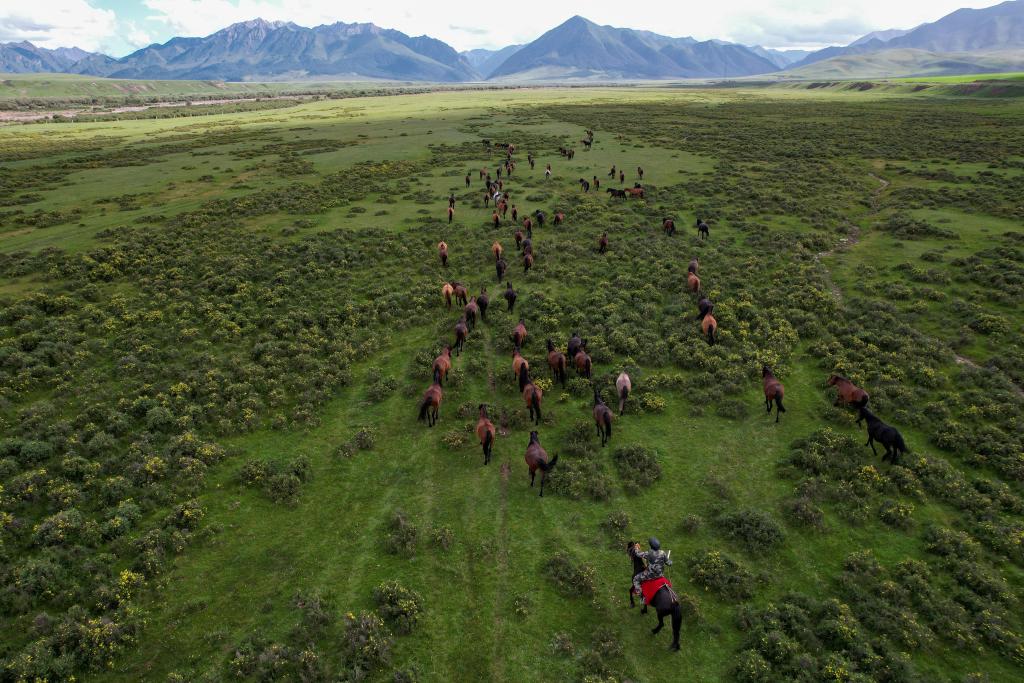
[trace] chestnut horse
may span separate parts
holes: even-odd
[[[491,250],[493,254],[496,262],[501,258],[503,251],[503,247],[499,241],[495,240],[492,245]]]
[[[448,245],[444,241],[438,242],[438,251],[441,262],[443,267],[447,267],[448,257]]]
[[[762,371],[766,410],[769,416],[772,410],[772,402],[774,401],[776,408],[776,423],[778,423],[781,413],[786,412],[786,410],[782,403],[784,395],[784,389],[783,385],[774,375],[768,366],[764,365]]]
[[[645,198],[645,192],[643,188],[626,188],[624,191],[626,195],[630,197],[634,197],[642,199]]]
[[[574,358],[574,362],[578,375],[589,379],[592,375],[592,361],[585,348],[587,342],[584,340],[580,349]]]
[[[665,233],[669,236],[673,236],[676,231],[676,227],[674,221],[670,218],[665,218],[663,222],[663,229]]]
[[[456,324],[454,329],[455,329],[456,342],[455,347],[457,355],[461,355],[465,341],[468,335],[468,326],[467,328],[465,317],[462,317]]]
[[[543,491],[548,472],[552,470],[556,464],[559,456],[557,454],[549,460],[547,453],[541,446],[539,440],[539,436],[537,431],[531,431],[530,438],[525,455],[526,464],[528,465],[530,477],[530,486],[534,487],[535,475],[537,469],[542,470],[542,477],[539,497],[543,497]]]
[[[565,214],[562,212],[557,212],[554,214],[553,225],[557,226],[564,222],[565,218]]]
[[[450,311],[452,304],[452,296],[454,292],[454,288],[451,284],[447,282],[443,284],[441,291],[444,299],[446,303],[446,308]]]
[[[483,451],[485,465],[489,464],[491,458],[493,445],[496,434],[495,425],[488,419],[486,404],[479,404],[479,418],[475,430],[481,444]]]
[[[446,345],[439,356],[435,360],[432,366],[432,374],[439,374],[440,382],[443,386],[443,382],[446,377],[448,372],[452,366],[451,357],[451,351],[452,349],[450,345]]]
[[[523,262],[524,272],[524,276],[532,268],[534,261],[534,257],[532,253],[524,253]]]
[[[539,425],[542,418],[541,414],[542,398],[543,394],[542,390],[533,383],[529,375],[529,370],[525,368],[521,370],[519,381],[522,391],[523,399],[529,410],[530,418],[534,423]]]
[[[434,426],[438,419],[439,407],[443,397],[443,392],[440,383],[440,373],[435,369],[433,384],[424,394],[420,404],[418,420],[422,421],[426,420],[428,427]]]
[[[715,337],[717,330],[717,321],[709,311],[703,318],[701,325],[702,332],[705,336],[710,346],[716,343]]]
[[[517,252],[520,248],[524,238],[524,234],[521,229],[517,229],[514,234],[514,238],[516,245]]]
[[[599,239],[598,245],[599,247],[599,253],[602,254],[606,253],[609,245],[608,237],[606,232],[604,232]]]
[[[593,415],[601,442],[602,447],[606,445],[612,436],[612,425],[613,417],[611,409],[607,406],[601,397],[596,387],[594,390],[594,398]]]
[[[849,379],[833,373],[827,380],[827,386],[835,386],[837,389],[837,395],[834,405],[838,405],[841,403],[859,408],[865,407],[868,403],[869,399],[868,393],[854,384]]]
[[[624,371],[616,378],[616,389],[619,399],[618,411],[620,416],[623,414],[625,404],[631,391],[631,380],[628,374]]]
[[[566,356],[556,349],[551,339],[547,339],[546,343],[548,351],[548,363],[555,381],[560,382],[564,388],[566,378],[566,373],[567,365]]]
[[[453,289],[456,303],[465,306],[468,302],[468,291],[465,286],[457,282],[453,282]]]
[[[529,363],[521,354],[519,347],[517,345],[512,352],[512,366],[514,378],[519,382],[519,388],[521,392],[524,387],[524,370],[529,371]]]
[[[464,318],[467,320],[468,328],[471,332],[475,327],[476,319],[479,311],[479,307],[476,302],[476,298],[474,297],[468,301],[464,308]]]
[[[692,272],[689,272],[687,278],[688,289],[693,293],[699,293],[701,284],[700,280],[698,276]]]
[[[511,334],[511,339],[514,347],[518,348],[522,346],[527,337],[527,330],[523,319],[521,318]],[[509,287],[511,290],[511,286],[509,282]]]

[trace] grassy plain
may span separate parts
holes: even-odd
[[[12,438],[51,444],[45,458],[4,442],[1,653],[10,679],[46,672],[34,646],[89,680],[357,680],[343,615],[374,609],[373,588],[391,578],[422,595],[422,620],[370,677],[386,681],[415,669],[422,680],[833,680],[1012,681],[1024,674],[1021,422],[1024,418],[1024,343],[1021,326],[1024,114],[1015,102],[785,90],[587,88],[445,93],[313,102],[287,109],[208,117],[0,128],[0,381],[0,428]],[[562,457],[543,500],[528,485],[522,457],[530,428],[511,378],[509,332],[521,314],[531,333],[524,355],[545,379],[544,338],[588,337],[603,390],[624,366],[634,375],[635,397],[605,450],[591,443],[590,387],[581,380],[547,390],[542,442]],[[515,257],[508,272],[520,295],[515,317],[504,312],[488,246],[497,237],[513,257],[512,226],[491,227],[476,171],[503,158],[480,139],[516,142],[518,166],[509,184],[519,211],[566,211],[566,225],[535,230],[537,266],[525,277]],[[629,568],[620,540],[653,535],[674,552],[670,577],[699,607],[685,621],[680,654],[626,603]],[[439,284],[449,276],[491,293],[489,318],[472,333],[434,430],[414,422],[415,403],[429,382],[429,364],[458,316],[441,306]],[[902,430],[913,454],[897,469],[874,458],[848,413],[833,408],[823,380],[836,367],[869,389],[875,411]],[[722,331],[715,348],[699,337],[685,264],[697,255]],[[293,503],[274,502],[279,491],[241,481],[247,461],[288,468],[305,461]],[[633,490],[612,452],[633,443],[655,452],[660,477]],[[749,579],[750,592],[739,599],[699,576],[696,558],[709,549],[735,559],[740,568],[708,571],[722,581]],[[770,362],[785,384],[787,409],[778,425],[762,411],[760,365]],[[501,427],[493,463],[485,468],[470,428],[483,401]],[[621,204],[604,193],[614,163],[632,184],[643,165],[647,200]],[[388,553],[389,525],[398,510],[419,530],[414,549]],[[140,508],[125,531],[94,533],[128,497]],[[56,539],[34,526],[74,508],[85,519]],[[100,639],[74,605],[123,627]],[[206,515],[194,528],[173,511],[186,500],[196,500]],[[326,620],[311,627],[307,596],[327,595]],[[341,449],[365,425],[376,435],[368,450]],[[698,214],[712,220],[710,243],[699,243],[690,225]],[[834,602],[822,610],[764,611],[803,600]],[[864,572],[849,556],[867,549],[881,566]],[[434,245],[442,238],[451,246],[450,268],[441,270]],[[575,180],[597,175],[601,191],[583,194]],[[443,221],[447,194],[458,198],[455,224]],[[956,553],[934,539],[964,533]],[[667,214],[681,227],[674,238],[659,229]],[[612,239],[609,255],[595,253],[602,230]],[[588,127],[597,133],[592,152],[578,143]],[[811,447],[795,442],[828,442],[812,467]],[[124,569],[144,577],[124,594]],[[750,513],[747,527],[729,523],[736,512]],[[560,145],[576,146],[573,161],[558,156]],[[821,514],[794,514],[796,501]],[[573,561],[547,566],[562,551]]]

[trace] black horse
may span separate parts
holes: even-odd
[[[508,308],[507,307],[508,312],[512,312],[517,298],[517,295],[512,286],[511,281],[507,282],[507,286],[503,296],[506,299]]]
[[[508,267],[507,261],[502,257],[501,257],[496,260],[495,264],[497,277],[497,281],[500,282],[504,277],[504,275]]]
[[[864,406],[859,408],[857,423],[858,427],[862,420],[867,420],[868,441],[865,445],[871,446],[873,453],[878,456],[873,442],[877,441],[884,446],[885,452],[882,458],[883,463],[888,458],[894,466],[898,461],[900,455],[907,453],[908,449],[901,434],[893,427],[885,423]]]
[[[624,199],[626,198],[626,194],[625,190],[610,188],[605,191],[610,194],[612,198],[617,198]]]
[[[546,215],[543,211],[537,210],[533,213],[538,227],[543,227],[545,223]]]
[[[658,634],[664,625],[664,617],[671,615],[672,621],[673,639],[670,649],[676,651],[680,650],[679,637],[682,619],[682,612],[678,601],[674,598],[674,594],[668,586],[663,586],[652,599],[650,605],[654,607],[659,620],[657,626],[652,630],[652,634]],[[627,545],[627,551],[633,563],[633,577],[645,570],[644,561],[637,556],[635,551],[636,541],[629,541]],[[629,590],[630,608],[635,607],[633,588],[631,582]],[[640,613],[644,615],[647,611],[648,605],[644,605]]]

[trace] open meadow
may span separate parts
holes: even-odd
[[[566,681],[1020,681],[1024,675],[1024,114],[1019,99],[784,88],[594,88],[450,92],[312,101],[271,109],[195,117],[0,126],[0,681]],[[651,636],[656,617],[628,608],[631,564],[624,545],[651,536],[673,553],[667,572],[681,598],[681,651],[670,652],[671,627]],[[491,298],[447,377],[436,427],[416,420],[435,356],[453,339],[461,305],[446,309],[440,288],[451,279]],[[825,380],[835,371],[870,392],[869,409],[902,433],[909,451],[893,464],[872,453],[854,409],[838,405]],[[521,318],[529,332],[521,351],[544,398],[541,424],[533,425],[512,371],[512,331]],[[590,380],[570,370],[563,386],[548,371],[546,339],[562,349],[578,330],[594,363]],[[480,169],[495,175],[507,152],[493,143],[514,143],[515,172],[500,176],[520,217],[493,220]],[[634,387],[603,448],[592,419],[594,388],[616,410],[615,378],[625,369]],[[703,336],[686,270],[693,257],[719,327],[714,346]],[[523,459],[532,429],[556,461],[540,498]],[[526,273],[513,236],[519,222],[539,209],[548,219],[532,229],[533,267]],[[785,413],[765,413],[763,364],[785,384]],[[475,430],[479,404],[486,404],[498,434],[487,466]],[[497,239],[510,267],[499,283],[491,248]],[[606,191],[638,184],[644,197],[619,199]],[[506,311],[505,280],[518,292],[514,312]],[[707,241],[697,238],[698,217],[710,225]]]

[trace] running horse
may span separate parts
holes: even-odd
[[[485,404],[479,404],[479,418],[475,430],[483,450],[484,460],[485,465],[489,464],[491,458],[493,446],[496,434],[495,425],[488,419],[487,408]]]
[[[909,452],[902,436],[895,428],[885,423],[864,406],[859,408],[857,423],[858,427],[863,419],[867,421],[867,427],[868,439],[865,445],[870,446],[873,452],[877,457],[877,452],[874,446],[874,441],[877,441],[884,446],[885,452],[882,457],[882,461],[889,459],[893,465],[897,464],[901,454]]]
[[[677,597],[674,592],[668,579],[663,577],[643,583],[641,587],[644,592],[644,602],[640,614],[645,614],[649,606],[653,607],[658,618],[658,625],[652,630],[652,634],[656,635],[663,629],[665,616],[671,616],[673,639],[669,649],[676,651],[680,650],[679,638],[682,619],[682,611]],[[629,541],[627,545],[627,553],[631,558],[633,566],[633,577],[645,570],[644,561],[636,555],[637,541]],[[630,608],[635,607],[632,579],[629,588]],[[653,595],[648,593],[653,590]]]
[[[420,404],[418,420],[427,422],[427,427],[432,427],[437,423],[438,419],[439,408],[443,397],[443,392],[440,382],[440,372],[435,368],[433,384],[424,394]]]
[[[838,406],[841,403],[847,405],[851,405],[859,409],[866,406],[869,400],[869,396],[866,391],[858,387],[848,379],[838,374],[832,374],[827,381],[827,386],[835,386],[837,390],[837,394],[834,405]]]
[[[612,434],[612,427],[613,415],[611,409],[606,405],[597,388],[594,388],[594,398],[593,415],[598,433],[601,440],[601,447],[605,446],[610,441]]]
[[[448,246],[445,241],[440,241],[437,246],[440,259],[443,267],[447,267],[448,261]]]
[[[705,336],[709,345],[713,346],[716,342],[715,336],[717,332],[717,321],[710,311],[704,315],[701,324],[702,332]]]
[[[451,283],[445,282],[442,286],[441,292],[443,297],[445,301],[447,310],[450,310],[452,305],[452,297],[454,293],[454,288]]]
[[[442,384],[452,366],[451,356],[452,346],[446,345],[439,356],[435,360],[432,366],[432,374],[439,375],[440,380],[439,384]]]
[[[530,438],[525,455],[525,461],[529,468],[530,482],[530,486],[534,487],[535,475],[538,468],[542,471],[540,493],[539,497],[543,497],[543,490],[547,475],[555,466],[559,456],[556,454],[553,458],[549,459],[547,454],[541,445],[539,439],[539,435],[537,431],[531,431]]]
[[[762,371],[766,410],[769,416],[772,410],[772,402],[776,407],[776,423],[778,423],[781,413],[786,412],[786,410],[782,403],[784,395],[784,389],[783,385],[775,376],[767,365],[764,365]]]
[[[553,379],[558,382],[564,387],[566,380],[567,359],[565,355],[556,349],[551,339],[547,339],[546,343],[548,352],[547,360],[552,373]]]
[[[631,391],[631,380],[628,374],[624,371],[619,374],[616,380],[616,391],[619,398],[618,413],[621,417],[623,413],[625,404]]]
[[[519,381],[522,388],[522,397],[528,408],[530,420],[539,425],[542,419],[541,412],[543,392],[537,385],[532,382],[527,368],[523,368],[520,373]]]

